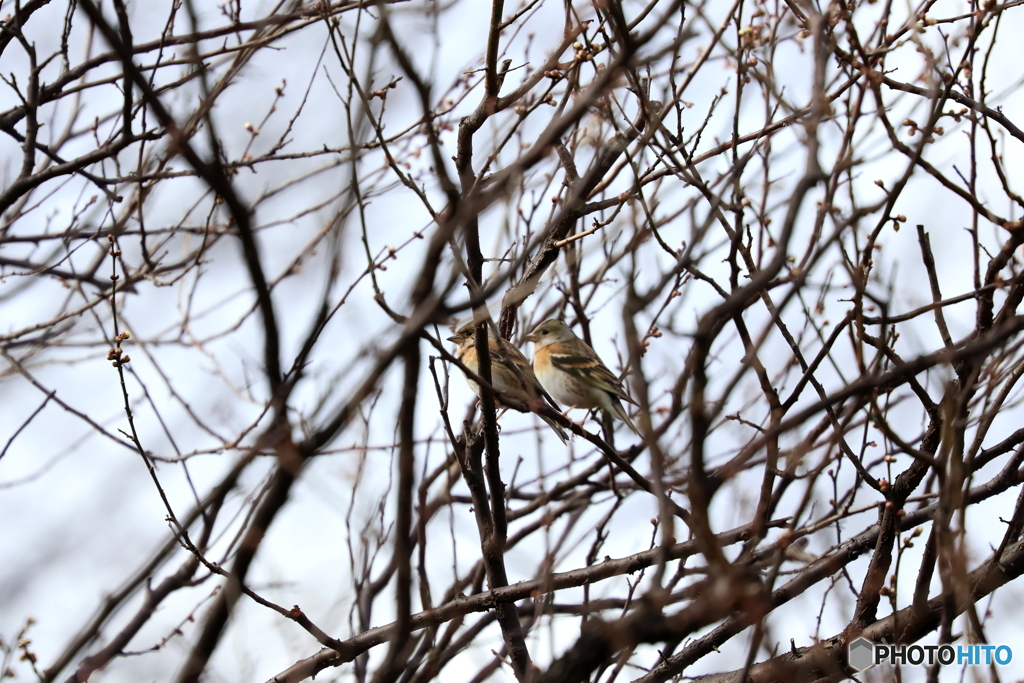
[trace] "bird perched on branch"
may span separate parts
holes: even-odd
[[[624,409],[621,400],[638,405],[626,392],[618,378],[606,367],[593,349],[575,335],[567,325],[559,320],[551,319],[541,323],[525,339],[535,344],[533,368],[543,387],[558,401],[571,407],[590,409],[598,408],[620,419],[635,433],[640,434]]]
[[[488,335],[488,341],[492,387],[499,393],[494,397],[498,404],[504,406],[501,401],[502,394],[521,402],[534,410],[546,400],[557,410],[557,405],[539,382],[528,360],[518,348],[506,340]],[[455,335],[447,339],[457,345],[456,357],[469,369],[479,375],[479,367],[475,334],[475,323],[470,323],[460,328]],[[546,416],[537,414],[555,432],[563,443],[567,443],[568,435],[554,420]],[[466,381],[477,395],[481,397],[481,388],[478,383],[467,376]]]

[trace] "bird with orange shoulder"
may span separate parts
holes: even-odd
[[[635,434],[640,434],[621,404],[623,400],[634,405],[638,405],[626,392],[620,381],[604,364],[595,351],[563,322],[555,319],[550,319],[539,324],[524,340],[535,343],[533,370],[545,390],[559,402],[574,408],[599,409],[612,415],[624,422]]]
[[[498,404],[503,406],[500,396],[504,395],[535,409],[537,401],[543,402],[547,400],[556,410],[559,406],[554,402],[538,380],[527,358],[514,344],[496,335],[488,334],[488,341],[491,375],[491,384],[496,393],[495,399]],[[447,338],[457,345],[456,358],[472,372],[479,374],[479,366],[475,334],[476,326],[473,322],[460,327],[454,336]],[[554,420],[546,416],[537,414],[552,429],[563,443],[567,443],[568,435]],[[466,375],[466,381],[477,396],[481,396],[481,386]]]

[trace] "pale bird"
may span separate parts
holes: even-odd
[[[638,406],[626,392],[618,378],[606,367],[593,349],[575,335],[567,325],[559,320],[551,319],[541,323],[524,339],[535,344],[533,368],[544,389],[558,401],[571,407],[589,409],[597,408],[620,419],[635,433],[639,432],[625,411],[621,399]]]

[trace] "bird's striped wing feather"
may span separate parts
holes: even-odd
[[[579,355],[559,354],[551,354],[550,359],[554,366],[561,369],[591,385],[615,395],[628,402],[637,405],[635,401],[627,394],[616,376],[597,359]]]

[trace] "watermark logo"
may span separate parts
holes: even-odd
[[[1011,647],[1004,645],[977,644],[973,645],[922,645],[918,644],[902,645],[876,644],[864,638],[859,638],[848,645],[848,662],[850,667],[858,671],[883,663],[918,666],[944,665],[969,665],[988,666],[994,664],[1002,666],[1010,663],[1013,656]]]

